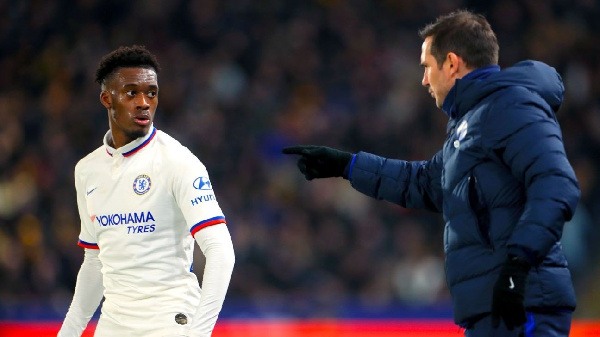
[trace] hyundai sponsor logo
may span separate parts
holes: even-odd
[[[194,180],[193,185],[194,188],[200,190],[212,190],[212,185],[208,177],[200,176]]]
[[[215,198],[214,194],[210,194],[206,195],[203,195],[195,198],[191,200],[192,206],[194,206],[204,202],[212,201],[216,201],[216,196]]]

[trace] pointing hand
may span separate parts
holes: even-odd
[[[282,151],[283,154],[292,154],[301,156],[297,163],[298,168],[308,181],[316,178],[342,177],[346,167],[354,154],[323,146],[304,145],[285,147]]]

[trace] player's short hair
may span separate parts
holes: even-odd
[[[490,65],[496,65],[498,61],[499,46],[496,36],[489,23],[483,15],[473,13],[467,10],[459,10],[443,16],[438,17],[434,23],[429,24],[419,31],[420,37],[424,39],[431,36],[432,37],[431,48],[430,52],[437,62],[439,67],[441,67],[448,53],[452,52],[461,57],[469,68],[478,68]]]
[[[95,75],[95,80],[98,84],[102,85],[107,78],[116,71],[121,68],[136,67],[149,68],[153,69],[157,74],[160,70],[160,67],[156,57],[143,46],[137,45],[130,46],[122,46],[106,55],[102,58]]]

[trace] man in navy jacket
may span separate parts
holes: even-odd
[[[357,190],[376,199],[389,201],[408,208],[421,208],[443,213],[446,222],[444,238],[447,281],[452,297],[455,322],[464,327],[466,336],[568,336],[575,303],[573,285],[560,242],[564,223],[572,217],[580,195],[578,183],[566,156],[560,128],[555,115],[562,102],[564,89],[560,75],[551,67],[538,61],[524,61],[502,71],[498,65],[498,43],[495,35],[485,17],[466,11],[458,11],[439,18],[419,32],[423,40],[421,62],[425,72],[422,83],[449,118],[446,141],[442,150],[426,161],[408,161],[389,159],[362,152],[354,154],[322,146],[295,146],[283,149],[283,153],[301,155],[297,165],[307,179],[343,176]]]

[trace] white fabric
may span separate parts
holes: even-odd
[[[103,296],[103,290],[101,269],[102,265],[98,257],[98,250],[92,249],[85,249],[84,260],[79,271],[73,299],[64,321],[58,334],[58,337],[80,337],[101,301]]]
[[[118,336],[135,337],[191,337],[190,327],[189,325],[185,326],[181,325],[176,326],[171,326],[167,328],[154,330],[145,328],[144,326],[139,324],[136,326],[124,326],[120,323],[112,320],[103,314],[98,322],[96,329],[94,333],[94,337],[114,337]]]
[[[107,141],[110,131],[105,136],[104,145],[94,151],[80,161],[75,168],[75,180],[78,204],[82,225],[79,245],[88,248],[99,248],[99,257],[102,267],[105,300],[103,304],[100,322],[108,326],[119,326],[129,335],[149,336],[151,332],[171,329],[177,333],[183,328],[189,329],[194,320],[194,316],[200,302],[200,288],[197,277],[191,270],[194,246],[194,238],[192,234],[214,225],[227,229],[225,219],[214,194],[206,168],[188,149],[166,134],[152,127],[149,133],[118,149],[110,147]],[[187,324],[179,324],[174,320],[177,313],[187,316]],[[220,302],[224,299],[225,293],[219,290]],[[231,269],[226,265],[224,270],[231,274]],[[220,287],[228,287],[228,282]]]
[[[202,251],[206,258],[206,262],[203,276],[201,301],[194,316],[192,326],[193,336],[202,337],[207,337],[211,335],[221,309],[230,280],[235,260],[234,251],[229,231],[225,225],[217,225],[209,227],[203,229],[196,234],[195,238]]]

